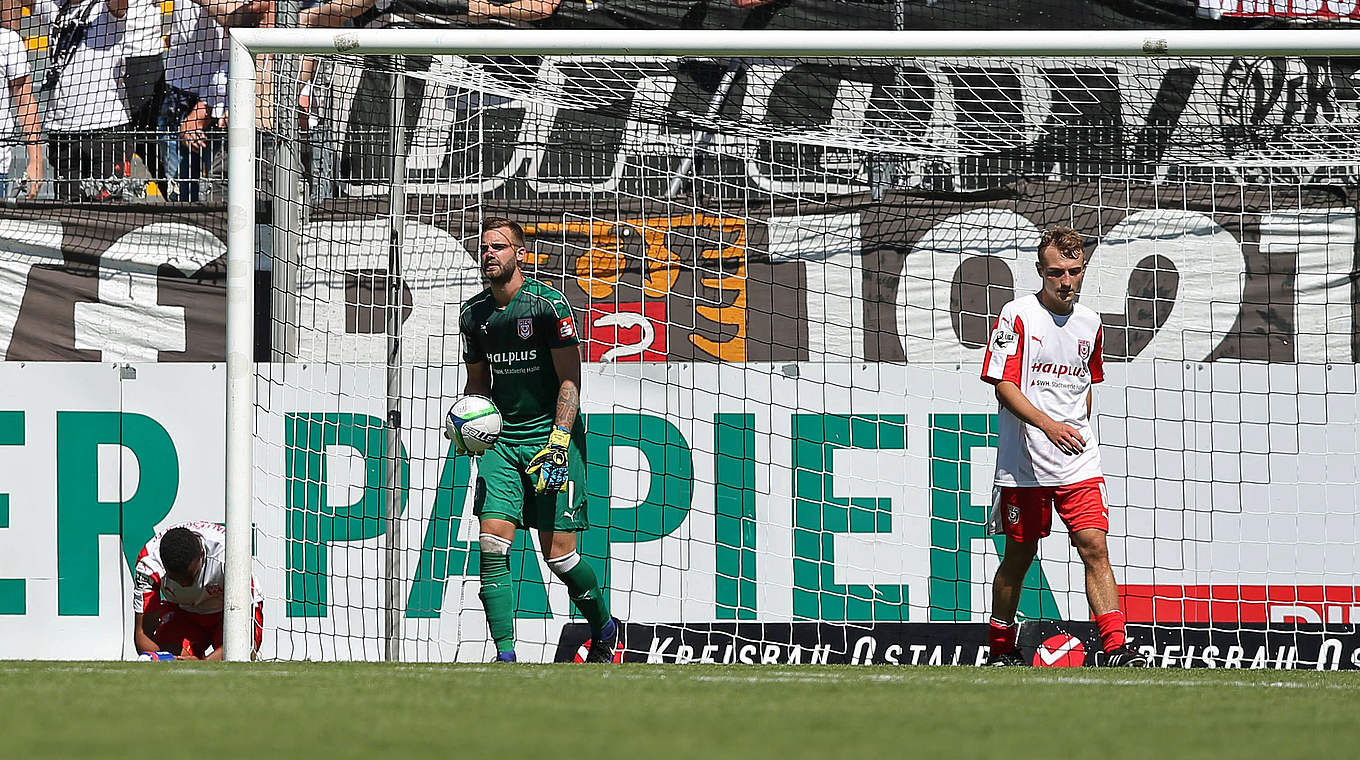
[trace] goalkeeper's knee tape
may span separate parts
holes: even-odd
[[[554,574],[566,585],[570,598],[579,603],[583,599],[591,599],[599,596],[598,580],[588,563],[584,563],[577,551],[572,551],[564,555],[547,560],[547,564]]]
[[[512,547],[512,541],[493,534],[483,533],[479,535],[479,543],[481,551],[488,554],[504,555],[508,556]]]
[[[583,561],[578,552],[572,551],[564,555],[546,560],[549,567],[565,584],[571,599],[590,623],[592,631],[598,632],[608,623],[610,616],[607,603],[599,586],[598,579],[589,563]]]
[[[546,563],[552,572],[558,577],[565,581],[565,575],[578,565],[581,560],[579,553],[575,550],[555,558],[546,559]]]

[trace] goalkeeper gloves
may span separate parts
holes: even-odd
[[[568,479],[568,447],[570,440],[570,432],[560,427],[554,427],[549,436],[547,445],[533,457],[525,471],[531,478],[536,475],[535,490],[539,494],[561,492]]]

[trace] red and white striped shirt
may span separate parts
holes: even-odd
[[[1055,314],[1044,307],[1035,294],[1018,298],[1004,306],[988,342],[981,379],[993,384],[1006,380],[1014,383],[1031,403],[1054,420],[1073,426],[1087,443],[1082,453],[1074,456],[1063,453],[1037,428],[1026,424],[1002,406],[1000,413],[995,485],[1026,487],[1069,485],[1102,475],[1099,448],[1087,412],[1087,398],[1092,384],[1103,381],[1102,329],[1098,313],[1077,303],[1069,315]]]

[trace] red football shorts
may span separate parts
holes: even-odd
[[[991,534],[1003,534],[1019,543],[1030,543],[1050,535],[1053,513],[1055,509],[1070,533],[1092,528],[1107,532],[1109,528],[1108,510],[1103,477],[1096,477],[1065,486],[1049,487],[1013,487],[1001,486],[994,489],[994,499],[989,525]]]
[[[179,655],[187,644],[195,656],[202,658],[206,656],[210,647],[216,649],[223,645],[223,613],[200,614],[187,612],[180,609],[170,608],[162,612],[160,620],[152,638],[163,650]],[[263,602],[255,605],[253,630],[254,647],[257,652],[262,642],[263,622]]]

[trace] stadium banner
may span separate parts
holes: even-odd
[[[1204,14],[1197,14],[1194,2],[1170,3],[1157,0],[1125,0],[1121,2],[1074,3],[1063,0],[1027,0],[1023,3],[972,3],[965,0],[900,0],[891,4],[875,0],[800,0],[796,2],[765,2],[717,3],[706,0],[561,0],[549,18],[527,22],[529,27],[559,29],[681,29],[894,30],[1072,29],[1076,30],[1214,27]],[[467,27],[467,0],[391,0],[358,19],[360,24],[382,26]]]
[[[119,362],[186,362],[225,360],[225,210],[163,203],[145,207],[6,208],[0,211],[0,355],[9,361]]]
[[[653,213],[622,207],[601,219],[579,200],[486,207],[523,221],[529,236],[530,271],[563,291],[574,306],[589,362],[949,362],[980,355],[992,317],[1014,293],[1038,286],[1032,263],[1040,232],[1055,223],[1072,224],[1089,236],[1093,260],[1082,298],[1106,323],[1105,355],[1113,361],[1177,358],[1266,362],[1354,362],[1360,354],[1359,308],[1350,275],[1356,265],[1356,198],[1339,188],[1271,187],[1254,191],[1209,184],[1019,182],[995,195],[851,195],[831,203],[775,203],[739,214]],[[101,212],[0,209],[0,353],[9,361],[222,361],[225,354],[225,281],[222,213],[155,209]],[[314,215],[304,229],[300,280],[274,284],[316,314],[313,323],[297,330],[289,354],[303,361],[323,360],[325,347],[343,346],[356,361],[384,360],[388,229],[381,201],[337,201]],[[402,289],[403,360],[408,364],[441,365],[459,361],[456,307],[482,288],[468,231],[457,228],[459,200],[429,195],[412,201],[426,220],[446,220],[447,228],[412,219],[406,226]],[[266,270],[258,276],[260,309],[278,306]],[[307,266],[344,254],[346,269]],[[267,356],[271,334],[262,331],[256,355]]]
[[[660,664],[781,665],[985,665],[988,656],[987,627],[984,623],[891,623],[838,624],[814,622],[776,623],[625,623],[615,661]],[[1229,630],[1201,624],[1190,628],[1133,624],[1128,631],[1153,668],[1285,669],[1349,670],[1360,668],[1360,636],[1351,625],[1330,629],[1316,625],[1271,629],[1260,625]],[[1100,642],[1096,627],[1092,622],[1046,621],[1023,622],[1017,640],[1023,658],[1034,667],[1077,667],[1098,665]],[[590,634],[587,625],[575,623],[563,627],[554,662],[583,662]]]
[[[612,364],[589,365],[584,378],[590,529],[581,538],[581,551],[601,570],[615,614],[630,623],[629,638],[664,657],[721,643],[692,638],[712,625],[784,625],[793,644],[811,622],[844,631],[842,655],[910,659],[938,639],[942,659],[976,660],[974,624],[985,620],[987,582],[997,566],[997,544],[983,533],[994,460],[995,402],[989,389],[964,368],[882,363]],[[1360,467],[1351,442],[1356,365],[1131,362],[1110,365],[1096,401],[1112,519],[1110,550],[1131,620],[1163,656],[1197,665],[1218,656],[1254,664],[1263,646],[1281,667],[1355,667],[1354,625],[1360,614],[1353,494],[1321,475]],[[186,520],[223,519],[224,368],[211,363],[7,363],[0,364],[7,400],[0,424],[0,657],[73,659],[130,657],[130,564],[155,529]],[[287,371],[291,387],[260,397],[254,511],[255,575],[267,598],[263,657],[290,659],[380,659],[384,626],[383,368],[261,365],[260,374]],[[402,409],[402,586],[404,659],[484,661],[490,651],[477,592],[477,542],[470,504],[474,462],[454,456],[440,429],[443,411],[462,382],[458,368],[412,368],[402,380],[417,398]],[[512,565],[518,584],[517,624],[526,661],[558,658],[571,616],[566,592],[541,563],[530,535],[521,534]],[[1057,525],[1028,580],[1020,614],[1030,620],[1082,620],[1086,614],[1083,567]],[[1240,414],[1209,421],[1145,409],[1155,375],[1155,387],[1182,400],[1186,410],[1230,403]],[[1051,636],[1077,636],[1092,651],[1091,631],[1073,624],[1026,645],[1073,652]],[[666,647],[666,626],[690,629]],[[858,644],[866,628],[886,637]]]
[[[1209,60],[1154,58],[1019,59],[987,63],[927,58],[895,66],[885,61],[738,62],[739,85],[720,97],[721,108],[711,105],[730,63],[720,60],[586,61],[540,57],[444,57],[412,61],[430,74],[408,80],[409,145],[421,146],[406,161],[406,186],[415,194],[546,200],[616,190],[644,197],[667,198],[672,166],[710,138],[722,146],[724,156],[709,158],[712,192],[735,202],[763,193],[799,194],[807,198],[867,191],[874,177],[870,156],[819,135],[845,135],[852,144],[872,144],[886,134],[911,157],[887,160],[893,186],[925,191],[962,192],[996,188],[1023,177],[1137,176],[1151,180],[1216,179],[1227,181],[1346,185],[1355,181],[1353,149],[1344,138],[1317,138],[1331,127],[1342,135],[1360,122],[1356,58],[1241,57]],[[373,61],[334,66],[333,165],[344,195],[386,195],[391,170],[388,143],[373,138],[390,130],[390,76]],[[707,132],[719,117],[799,138],[788,142]],[[564,105],[539,95],[560,90],[591,94]],[[434,83],[477,80],[494,95]],[[943,157],[936,145],[971,145],[967,155]],[[672,116],[663,122],[643,117],[658,102]]]

